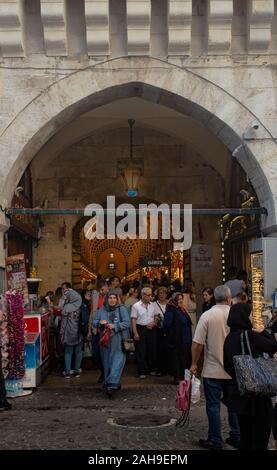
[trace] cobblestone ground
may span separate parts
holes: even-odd
[[[183,428],[179,428],[174,425],[161,427],[154,426],[157,419],[164,423],[179,417],[179,413],[174,409],[176,386],[170,384],[171,377],[153,377],[141,380],[136,377],[132,363],[122,378],[122,390],[111,399],[106,398],[101,388],[97,383],[98,371],[84,371],[81,378],[66,379],[56,374],[49,375],[45,382],[32,395],[11,400],[13,407],[12,411],[1,413],[1,440],[0,449],[77,449],[108,450],[113,449],[152,450],[179,450],[198,449],[197,442],[199,438],[206,437],[207,423],[203,398],[197,405],[192,405],[189,424]],[[119,418],[127,425],[129,421],[132,426],[146,426],[152,423],[152,427],[137,428],[128,426],[120,427],[110,423]],[[228,437],[228,428],[225,410],[223,406],[222,420],[224,437]]]

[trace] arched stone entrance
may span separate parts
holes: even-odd
[[[274,226],[276,222],[276,194],[274,157],[277,147],[271,135],[255,115],[240,103],[238,99],[222,89],[191,71],[156,59],[145,58],[143,67],[140,58],[130,58],[112,60],[72,73],[50,86],[29,103],[16,117],[3,132],[0,138],[0,146],[5,154],[5,165],[2,169],[0,201],[3,207],[9,206],[16,185],[27,165],[47,141],[66,124],[72,121],[84,112],[120,98],[136,96],[155,103],[171,108],[200,122],[220,139],[239,162],[247,174],[258,196],[260,204],[268,209],[268,215],[263,222],[264,227]],[[254,137],[245,144],[241,137],[244,132],[258,125]]]

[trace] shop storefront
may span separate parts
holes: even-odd
[[[171,279],[171,265],[170,258],[164,257],[160,259],[146,259],[144,258],[140,259],[140,270],[141,278],[146,277],[150,280],[158,279],[159,281],[165,278]]]

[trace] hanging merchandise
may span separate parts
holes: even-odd
[[[8,378],[17,380],[23,378],[25,371],[24,329],[24,322],[23,317],[24,313],[23,304],[23,295],[21,292],[13,291],[9,291],[6,293],[7,309],[7,318],[9,337],[9,367]]]
[[[0,296],[0,339],[2,359],[2,370],[4,378],[8,377],[9,355],[9,332],[8,327],[7,306],[6,301],[4,296]]]

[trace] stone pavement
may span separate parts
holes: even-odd
[[[1,438],[0,449],[83,449],[102,450],[118,449],[147,450],[179,450],[198,449],[197,442],[199,438],[206,437],[207,422],[203,397],[198,404],[192,405],[189,424],[183,428],[179,428],[174,425],[166,426],[154,426],[167,423],[172,419],[178,418],[179,414],[175,409],[175,400],[176,386],[171,384],[171,377],[150,377],[144,380],[138,379],[132,364],[129,365],[122,378],[122,391],[118,392],[112,399],[108,399],[103,392],[101,386],[97,384],[98,371],[84,371],[80,378],[65,379],[59,375],[51,374],[44,383],[32,395],[11,400],[13,407],[12,411],[1,413]],[[228,429],[225,410],[223,406],[222,418],[224,438],[228,437]],[[116,426],[111,422],[119,418],[125,426]]]

